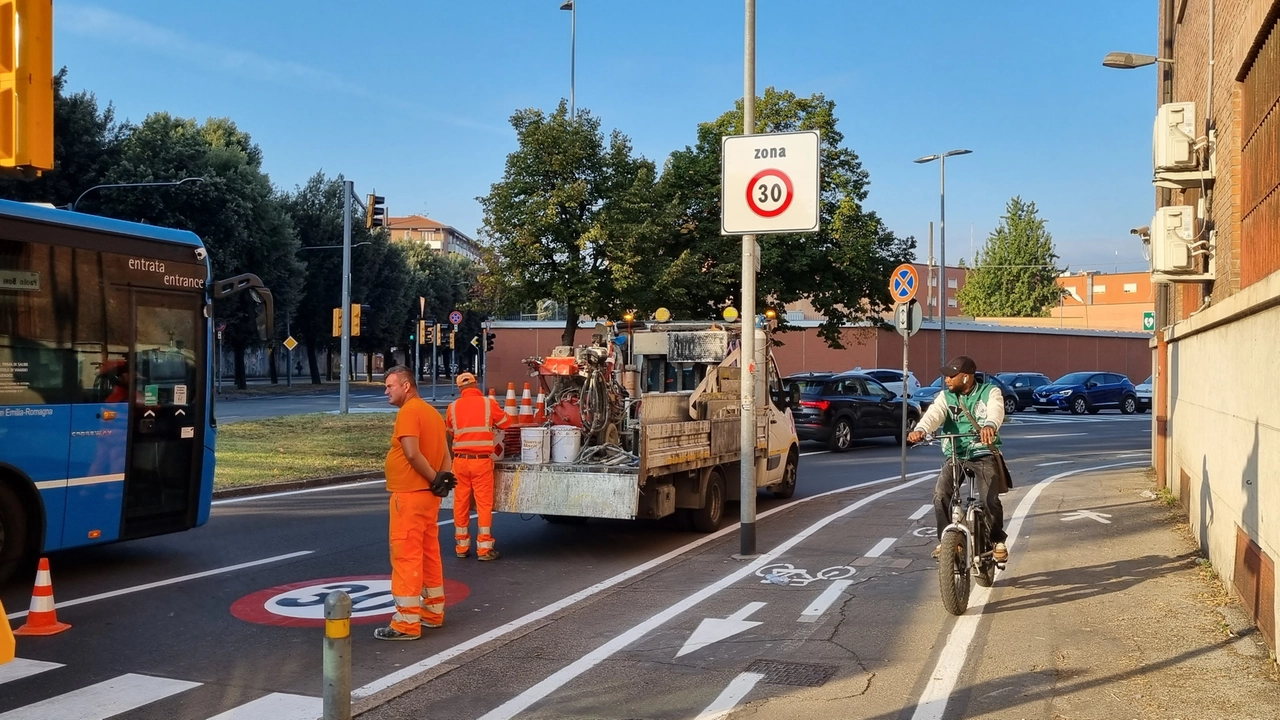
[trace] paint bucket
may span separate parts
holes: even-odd
[[[552,463],[570,463],[577,459],[581,445],[581,431],[579,427],[568,425],[557,425],[550,428],[550,457]]]
[[[521,462],[528,464],[544,464],[549,461],[551,449],[551,438],[550,429],[542,426],[526,427],[521,428]]]

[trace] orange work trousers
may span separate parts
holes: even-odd
[[[457,479],[454,491],[455,550],[459,557],[465,556],[470,548],[469,526],[470,522],[470,512],[473,496],[478,517],[477,551],[483,557],[493,550],[495,542],[491,532],[494,491],[494,461],[490,458],[475,458],[458,456],[453,459],[452,471]]]
[[[420,634],[422,625],[437,627],[443,624],[444,604],[444,577],[439,545],[438,519],[441,499],[428,490],[392,493],[390,501],[389,545],[392,569],[391,589],[396,607],[390,626],[399,632],[415,636]]]

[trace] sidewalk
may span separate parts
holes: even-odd
[[[1118,470],[1072,476],[1049,484],[1031,509],[1013,546],[1009,567],[998,579],[970,652],[970,663],[948,702],[946,717],[982,718],[1123,719],[1268,719],[1280,717],[1280,681],[1262,638],[1207,565],[1202,565],[1179,509],[1166,506],[1155,494],[1148,470]],[[1070,518],[1079,510],[1092,511],[1108,524],[1089,516]],[[1019,498],[1006,504],[1006,519],[1014,512]]]

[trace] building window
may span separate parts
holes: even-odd
[[[1106,290],[1106,285],[1094,285],[1093,292],[1096,294],[1105,294]]]
[[[937,278],[932,276],[930,276],[929,281],[929,286],[932,287],[936,287],[937,285]]]
[[[947,287],[950,289],[957,289],[958,283],[957,279],[953,278],[948,278],[947,283]]]
[[[947,304],[949,308],[954,308],[958,307],[956,298],[948,298]]]
[[[1123,293],[1137,293],[1137,283],[1126,283],[1123,287]]]

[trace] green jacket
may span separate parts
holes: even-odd
[[[940,431],[945,434],[977,433],[982,426],[990,426],[999,430],[1004,420],[1004,398],[999,386],[987,383],[979,383],[966,395],[958,395],[944,388],[937,396],[915,428],[928,433]],[[998,450],[1002,443],[998,435],[991,447],[979,442],[977,438],[963,438],[954,442],[948,438],[942,439],[943,451],[946,456],[964,460],[990,455],[993,450]],[[980,426],[976,428],[964,412],[958,409],[962,406],[967,409]]]

